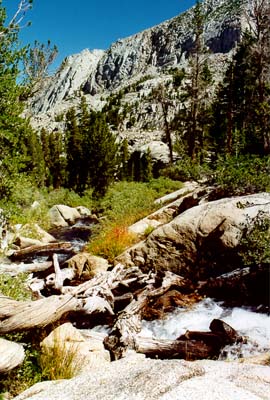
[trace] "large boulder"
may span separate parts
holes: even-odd
[[[41,245],[51,243],[57,241],[54,237],[44,230],[37,224],[24,224],[16,233],[16,237],[14,243],[20,247],[22,249],[30,246],[37,245]]]
[[[52,228],[53,227],[67,227],[72,225],[76,223],[77,220],[86,218],[91,216],[95,221],[97,217],[91,215],[91,211],[87,208],[83,206],[79,206],[75,208],[64,205],[58,204],[59,205],[54,205],[49,211],[49,215]]]
[[[92,278],[99,273],[107,271],[109,265],[108,261],[101,257],[95,256],[86,252],[82,252],[77,254],[68,260],[64,263],[75,272],[75,276],[79,278],[87,280]]]
[[[132,399],[137,400],[221,400],[270,400],[270,367],[226,362],[208,361],[189,362],[181,360],[158,360],[146,359],[142,356],[128,357],[105,365],[67,381],[43,382],[35,385],[13,400],[58,400],[63,399],[74,400],[78,399],[105,400],[119,399],[124,400]]]
[[[154,269],[163,271],[168,270],[188,278],[195,282],[219,276],[241,267],[239,253],[240,244],[248,229],[252,227],[261,214],[270,218],[270,193],[262,193],[246,196],[223,199],[195,206],[183,212],[167,224],[162,225],[151,233],[146,240],[141,242],[118,257],[116,261],[129,265],[138,265],[144,270]]]

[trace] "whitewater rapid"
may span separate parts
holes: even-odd
[[[167,314],[166,318],[162,320],[147,321],[143,321],[140,336],[164,339],[175,339],[188,330],[193,331],[209,331],[209,326],[212,320],[216,318],[224,321],[234,328],[240,335],[245,336],[247,343],[241,343],[230,346],[224,348],[220,357],[222,359],[235,359],[241,357],[247,357],[270,351],[270,315],[255,312],[247,308],[224,308],[222,304],[211,299],[207,298],[187,309],[183,308],[178,308],[171,313]]]

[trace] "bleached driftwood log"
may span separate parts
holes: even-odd
[[[71,295],[62,295],[58,296],[52,296],[34,301],[17,301],[0,295],[0,334],[16,331],[28,330],[37,327],[42,327],[58,321],[61,317],[69,312],[82,308],[79,300]]]
[[[140,284],[150,277],[144,274],[136,267],[127,269],[122,265],[118,265],[112,271],[108,271],[101,273],[94,278],[76,287],[62,287],[63,294],[58,296],[56,295],[34,301],[17,301],[4,296],[0,296],[0,333],[6,333],[16,331],[28,330],[37,327],[43,327],[59,320],[65,315],[71,312],[78,312],[87,314],[91,314],[95,312],[102,312],[107,309],[112,315],[114,312],[114,296],[112,291],[120,285],[127,287],[136,280]]]
[[[64,280],[63,277],[58,260],[58,258],[57,254],[54,254],[53,257],[53,263],[55,274],[55,288],[60,290],[62,289]]]
[[[25,355],[25,354],[23,346],[17,343],[6,340],[7,339],[0,338],[0,373],[5,373],[11,370],[19,365],[23,362]]]
[[[131,302],[120,314],[116,322],[110,335],[104,341],[105,346],[111,353],[112,359],[121,359],[128,348],[136,349],[136,342],[138,334],[141,330],[141,324],[142,312],[149,302],[152,299],[160,296],[169,290],[172,286],[181,288],[188,287],[190,283],[183,278],[168,271],[167,271],[160,283],[160,287],[157,287],[160,277],[157,279],[152,278],[143,290],[136,294],[136,297]]]
[[[44,262],[38,263],[38,262],[27,264],[22,263],[18,264],[12,263],[14,264],[0,264],[0,274],[1,274],[5,273],[10,275],[15,276],[21,273],[25,273],[40,272],[48,270],[53,265],[51,261],[46,261],[48,262]]]

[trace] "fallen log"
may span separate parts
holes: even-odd
[[[155,339],[136,337],[134,348],[136,352],[145,354],[146,356],[150,358],[171,359],[175,358],[188,360],[190,361],[200,359],[204,359],[212,357],[216,354],[213,350],[212,346],[204,342],[198,342],[194,340],[177,340]]]
[[[57,254],[53,254],[53,263],[55,274],[55,288],[60,290],[62,289],[64,280],[63,277],[60,267]]]
[[[149,275],[145,275],[137,267],[126,269],[123,265],[118,265],[112,271],[108,271],[101,273],[91,280],[84,283],[76,287],[62,287],[64,293],[60,295],[55,295],[33,301],[17,301],[4,296],[0,296],[0,334],[15,331],[29,330],[33,328],[49,325],[59,320],[68,313],[75,313],[77,312],[87,314],[98,313],[106,311],[110,314],[114,314],[114,297],[113,290],[120,286],[128,287],[129,283],[134,283],[134,280],[140,282],[149,279]]]
[[[16,251],[10,256],[11,260],[20,260],[31,257],[36,256],[40,256],[45,255],[47,256],[52,255],[56,253],[75,254],[75,252],[71,243],[67,242],[58,242],[56,243],[52,243],[41,245],[35,245]]]
[[[211,332],[197,331],[188,331],[175,340],[143,338],[139,336],[133,338],[135,351],[144,354],[148,357],[165,359],[178,358],[188,360],[195,360],[200,359],[215,358],[219,356],[221,350],[228,344],[232,344],[236,342],[243,342],[244,340],[233,328],[222,320],[214,319],[210,325]]]
[[[27,330],[38,327],[43,327],[53,323],[61,319],[62,316],[72,311],[77,311],[83,307],[80,301],[76,298],[70,295],[62,295],[60,296],[51,296],[48,298],[41,299],[34,301],[30,301],[22,302],[11,299],[7,297],[0,297],[0,319],[3,319],[0,323],[0,334],[19,331]]]
[[[8,274],[12,276],[15,276],[21,273],[25,273],[42,272],[47,270],[52,267],[52,263],[51,261],[47,261],[47,262],[24,264],[25,263],[15,264],[0,264],[0,274],[4,274],[4,273]]]

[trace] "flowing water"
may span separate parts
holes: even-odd
[[[221,319],[230,325],[241,335],[247,337],[247,343],[241,343],[230,346],[226,346],[221,354],[220,358],[235,359],[241,357],[246,357],[259,354],[270,350],[270,316],[265,314],[261,314],[250,309],[246,308],[224,308],[221,303],[215,302],[214,300],[207,298],[188,309],[180,308],[171,313],[163,320],[147,321],[143,321],[143,328],[140,335],[146,337],[153,337],[167,339],[175,339],[188,330],[193,331],[209,331],[209,326],[212,320],[216,318]]]

